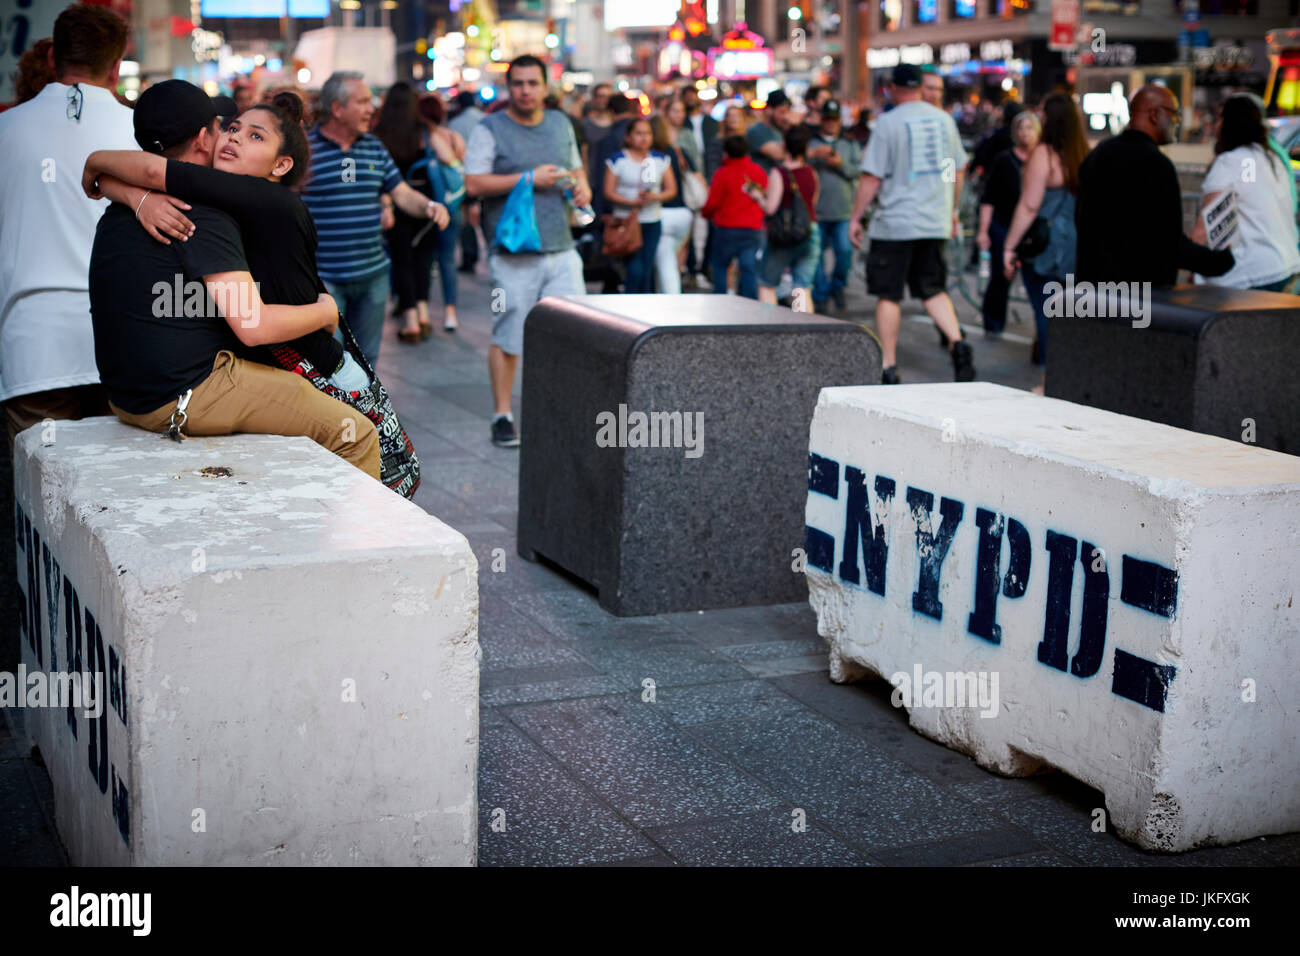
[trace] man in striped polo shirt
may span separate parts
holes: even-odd
[[[361,349],[372,366],[377,362],[390,283],[390,263],[381,238],[382,196],[390,194],[393,202],[411,217],[430,218],[441,229],[450,221],[445,206],[431,201],[404,182],[383,143],[368,132],[373,108],[370,90],[360,72],[337,71],[326,80],[321,93],[321,123],[307,134],[312,154],[309,180],[301,195],[318,229],[318,271],[331,296],[335,299]]]

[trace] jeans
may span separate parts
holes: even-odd
[[[444,306],[453,306],[457,305],[458,281],[456,268],[456,251],[459,239],[459,209],[458,214],[452,217],[447,227],[440,230],[435,228],[433,231],[436,236],[434,258],[437,264],[440,280]],[[430,272],[426,271],[424,275],[424,295],[423,300],[427,301]]]
[[[852,263],[853,250],[849,237],[849,222],[845,220],[836,222],[818,222],[822,252],[829,248],[833,253],[833,268],[828,279],[820,254],[814,275],[813,294],[813,301],[823,303],[842,293],[847,286]]]
[[[694,216],[686,207],[669,207],[662,210],[661,233],[654,263],[658,292],[665,294],[678,294],[681,290],[681,273],[678,266],[678,251],[690,235]]]
[[[1006,276],[1003,267],[1003,251],[1008,228],[992,220],[989,225],[990,253],[990,276],[982,304],[982,314],[984,329],[989,332],[1001,332],[1005,329],[1007,308],[1011,282]],[[1026,278],[1029,270],[1025,270]]]
[[[649,293],[653,292],[654,263],[661,232],[661,222],[640,222],[642,246],[626,260],[626,275],[624,285],[625,292],[629,294]]]
[[[764,234],[762,230],[714,226],[711,262],[714,294],[727,294],[727,272],[732,259],[736,260],[739,268],[739,296],[756,300],[758,296],[758,274],[757,257],[763,243]]]
[[[376,367],[382,336],[385,309],[390,288],[390,269],[387,265],[383,270],[371,277],[343,282],[324,280],[327,291],[333,297],[359,346],[372,368]],[[334,335],[338,341],[343,341],[341,330]]]
[[[1041,363],[1046,365],[1047,321],[1045,306],[1047,295],[1045,289],[1046,284],[1055,280],[1050,276],[1044,276],[1037,273],[1026,263],[1022,262],[1020,270],[1027,293],[1033,308]]]

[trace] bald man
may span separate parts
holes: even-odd
[[[1077,248],[1076,281],[1105,282],[1149,282],[1155,287],[1173,287],[1181,267],[1208,277],[1223,275],[1235,264],[1230,250],[1214,251],[1191,241],[1184,233],[1181,191],[1175,167],[1158,147],[1173,142],[1180,117],[1178,99],[1164,85],[1148,84],[1135,93],[1129,103],[1130,123],[1124,132],[1100,144],[1082,163],[1076,200]]]

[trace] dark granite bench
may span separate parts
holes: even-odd
[[[1154,292],[1148,328],[1134,328],[1131,320],[1050,317],[1047,395],[1053,397],[1237,441],[1250,437],[1249,424],[1254,423],[1254,444],[1273,450],[1300,455],[1300,297],[1205,285]]]
[[[821,387],[879,383],[881,355],[875,336],[856,324],[801,314],[735,297],[626,295],[545,298],[528,315],[525,332],[518,529],[518,553],[531,561],[542,555],[597,588],[604,608],[620,616],[806,600],[804,575],[793,570],[793,549],[803,547],[810,423]]]

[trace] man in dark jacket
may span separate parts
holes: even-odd
[[[1096,147],[1080,166],[1076,206],[1077,244],[1077,281],[1102,282],[1149,282],[1155,287],[1172,287],[1181,267],[1209,277],[1225,274],[1235,264],[1230,249],[1215,251],[1191,241],[1184,233],[1180,185],[1172,162],[1158,147],[1173,141],[1173,129],[1179,118],[1178,100],[1168,88],[1150,83],[1134,93],[1129,105],[1130,121],[1126,130]]]

